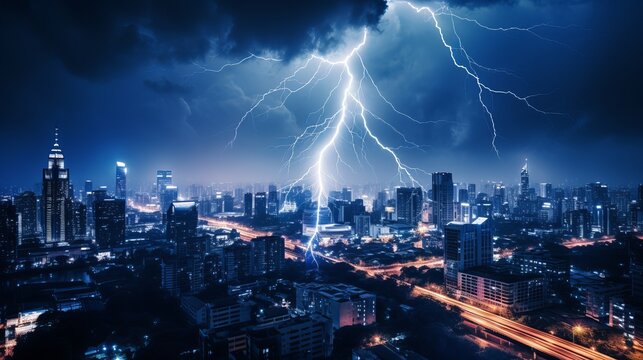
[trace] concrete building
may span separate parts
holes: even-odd
[[[359,325],[369,325],[376,322],[376,296],[363,290],[353,286],[342,284],[329,284],[310,283],[306,284],[296,284],[296,308],[301,311],[320,314],[330,318],[335,329],[346,326]]]

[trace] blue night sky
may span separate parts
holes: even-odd
[[[369,29],[367,43],[359,54],[383,94],[400,110],[427,124],[418,125],[397,115],[376,98],[372,88],[363,90],[368,105],[420,148],[401,147],[397,152],[408,164],[429,171],[451,171],[456,181],[500,180],[516,184],[523,159],[528,157],[533,180],[562,184],[580,184],[598,180],[617,185],[631,185],[643,180],[641,161],[643,73],[640,69],[643,51],[639,19],[643,6],[640,1],[491,1],[458,0],[447,3],[454,13],[493,27],[527,26],[544,23],[556,26],[536,27],[533,32],[483,30],[472,23],[447,16],[438,17],[449,43],[457,43],[454,27],[469,55],[480,65],[497,69],[475,68],[483,82],[495,88],[510,89],[521,95],[544,94],[531,100],[540,109],[561,114],[543,115],[506,96],[484,94],[496,119],[498,157],[494,151],[489,121],[477,100],[477,86],[461,69],[455,68],[432,23],[403,5],[372,0],[330,1],[162,1],[35,1],[3,2],[0,6],[1,54],[0,112],[3,164],[0,186],[17,185],[31,186],[39,182],[56,126],[61,129],[61,145],[75,185],[92,178],[96,185],[113,185],[114,163],[118,160],[129,164],[131,184],[151,184],[156,169],[172,168],[179,183],[283,181],[297,177],[310,164],[315,152],[302,153],[289,170],[284,165],[288,143],[317,117],[308,115],[319,108],[337,81],[340,69],[329,69],[327,79],[291,96],[282,108],[278,96],[268,99],[243,123],[233,146],[227,146],[241,117],[262,94],[302,65],[311,51],[338,59],[359,42],[363,26]],[[353,170],[331,158],[328,163],[338,183],[393,183],[396,178],[392,159],[371,144],[364,144],[368,162],[352,154],[354,141],[347,134],[338,140],[338,147]],[[250,53],[282,59],[279,63],[254,59],[217,73],[206,71],[246,57]],[[382,123],[372,123],[383,141],[394,147],[403,145],[400,136]],[[339,100],[332,96],[327,106],[327,116],[337,110]],[[425,3],[436,9],[441,4]]]

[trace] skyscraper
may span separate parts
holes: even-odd
[[[278,215],[279,209],[279,194],[275,185],[269,185],[269,188],[267,204],[267,209],[268,215],[274,216]]]
[[[115,190],[115,198],[122,199],[127,200],[126,183],[127,168],[125,163],[118,161],[116,164]]]
[[[197,235],[198,213],[196,202],[192,201],[174,201],[169,207],[167,213],[167,226],[166,235],[169,241],[174,241],[176,245],[177,255],[180,258],[184,257],[188,254],[189,242],[193,240]]]
[[[93,189],[93,185],[92,180],[87,179],[89,180],[85,180],[84,188],[84,192],[82,198],[82,199],[88,207],[91,207],[91,202],[94,200],[90,199]]]
[[[38,233],[37,210],[37,198],[34,192],[26,191],[15,197],[15,204],[18,217],[18,242],[22,244],[22,240],[36,237]]]
[[[161,191],[160,196],[160,210],[163,215],[164,220],[168,210],[171,204],[178,199],[178,187],[174,185],[165,185]]]
[[[259,219],[262,219],[266,217],[267,212],[266,193],[264,192],[257,192],[255,195],[255,217]]]
[[[248,217],[248,218],[252,216],[253,204],[253,194],[251,193],[245,193],[244,196],[244,216]]]
[[[10,199],[0,199],[0,273],[7,271],[15,261],[16,255],[16,248],[18,239],[17,218],[16,208],[12,203]]]
[[[444,229],[446,224],[453,220],[454,215],[453,200],[453,196],[454,192],[453,187],[452,174],[445,172],[436,172],[432,174],[433,211],[433,223],[440,229]]]
[[[94,201],[94,215],[95,233],[96,241],[101,248],[108,248],[123,243],[125,239],[125,200],[121,199],[114,199],[108,198]]]
[[[475,204],[476,194],[477,196],[476,189],[476,185],[474,184],[468,184],[468,190],[467,188],[468,196],[468,203],[471,204]]]
[[[73,239],[72,223],[70,217],[71,209],[71,200],[69,194],[69,170],[64,168],[64,156],[58,142],[58,130],[56,128],[54,144],[49,155],[47,168],[43,169],[42,192],[43,227],[46,243],[56,243]]]
[[[445,226],[444,249],[444,268],[445,284],[448,291],[453,291],[457,290],[458,276],[458,272],[472,267],[491,264],[493,257],[493,250],[492,233],[489,219],[480,217],[471,223],[455,222],[451,222]]]
[[[173,176],[171,170],[157,170],[156,179],[156,190],[157,196],[160,196],[165,187],[165,186],[173,184],[172,183]],[[163,212],[167,210],[168,209],[164,209]]]
[[[422,203],[423,202],[422,195],[422,189],[418,187],[416,188],[410,188],[402,187],[396,189],[397,221],[401,223],[407,224],[415,227],[421,219]]]
[[[72,207],[73,208],[72,215],[72,224],[74,239],[78,240],[87,237],[87,208],[85,204],[79,201],[74,201]]]
[[[280,274],[283,268],[285,259],[285,255],[284,238],[280,236],[265,236],[254,238],[251,241],[253,248],[253,269],[254,275],[259,276],[269,274]]]
[[[521,171],[520,189],[520,193],[523,197],[527,197],[529,194],[529,181],[528,164],[527,159],[525,159],[525,163],[522,168]]]

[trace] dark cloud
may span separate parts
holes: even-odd
[[[190,88],[171,81],[167,79],[156,80],[152,80],[146,79],[144,81],[144,85],[151,90],[157,93],[162,94],[177,94],[184,95],[190,93]]]
[[[376,25],[386,8],[385,0],[339,0],[310,2],[306,1],[235,1],[231,0],[215,1],[202,0],[186,2],[178,0],[140,1],[87,1],[77,0],[55,1],[3,2],[0,8],[2,24],[0,29],[11,38],[2,42],[2,52],[12,58],[14,65],[19,65],[21,58],[33,55],[33,51],[21,52],[15,45],[27,36],[41,46],[41,56],[52,57],[62,62],[69,71],[82,77],[95,78],[105,77],[114,71],[130,69],[154,60],[162,62],[178,62],[189,61],[202,57],[212,50],[236,54],[246,54],[250,51],[276,50],[289,58],[313,47],[324,48],[334,43],[346,27],[369,26]]]

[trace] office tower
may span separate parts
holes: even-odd
[[[64,167],[64,155],[58,143],[58,130],[56,128],[54,144],[49,155],[47,168],[43,169],[42,194],[43,227],[45,238],[45,242],[49,244],[72,240],[73,235],[70,215],[71,209],[71,200],[69,194],[69,170]]]
[[[433,222],[439,229],[443,230],[446,224],[453,220],[454,213],[453,206],[453,187],[452,174],[445,172],[436,172],[432,174],[433,209]]]
[[[280,274],[283,270],[285,259],[285,255],[284,238],[280,236],[264,236],[251,239],[253,255],[253,272],[255,276],[259,276],[269,274]]]
[[[38,233],[38,223],[37,198],[34,192],[26,191],[15,197],[16,211],[18,215],[18,239],[20,245],[23,240],[37,237]]]
[[[595,208],[599,205],[605,205],[609,203],[609,197],[608,186],[599,182],[591,183],[586,185],[586,194],[587,204],[590,209]]]
[[[527,197],[529,194],[529,179],[528,166],[527,159],[525,159],[525,163],[522,168],[521,170],[520,179],[520,193],[523,197]]]
[[[566,248],[558,249],[554,252],[541,248],[527,250],[515,251],[512,257],[512,264],[514,268],[514,272],[520,274],[538,274],[544,277],[548,294],[552,303],[560,303],[570,296],[570,255]]]
[[[125,163],[118,161],[116,164],[115,187],[115,199],[122,199],[127,200],[126,182],[127,168]]]
[[[618,234],[618,210],[616,205],[605,205],[607,206],[602,206],[600,228],[601,234],[611,236]]]
[[[638,201],[639,203],[643,203],[643,184],[639,184],[638,187]]]
[[[90,198],[93,191],[93,185],[92,180],[85,180],[84,188],[84,192],[82,198],[83,201],[87,206],[90,209],[92,200]]]
[[[232,196],[228,194],[224,195],[222,200],[223,204],[222,208],[223,212],[233,212],[234,210],[234,200]]]
[[[360,237],[370,236],[370,232],[371,216],[367,215],[354,215],[354,228],[356,236]]]
[[[468,193],[468,200],[469,204],[475,204],[475,200],[477,195],[476,190],[476,185],[474,184],[469,184],[468,187],[467,191]]]
[[[253,258],[252,246],[246,243],[238,241],[233,244],[222,249],[222,279],[226,282],[242,280],[251,276],[252,276]]]
[[[468,203],[469,199],[468,190],[466,189],[459,189],[458,194],[458,202],[463,203]]]
[[[244,200],[244,190],[241,188],[235,188],[233,193],[234,203],[236,205],[243,205],[242,201]]]
[[[257,192],[255,195],[255,217],[259,219],[263,219],[266,217],[267,211],[266,193],[264,192]]]
[[[491,264],[493,257],[493,246],[491,225],[489,220],[484,217],[479,217],[471,223],[455,222],[451,222],[445,226],[444,249],[444,269],[445,283],[447,290],[451,292],[458,289],[458,273],[472,267]]]
[[[547,199],[551,199],[552,195],[552,184],[550,183],[540,183],[539,186],[539,197]]]
[[[586,209],[579,209],[577,210],[573,210],[568,212],[568,216],[567,223],[568,229],[573,236],[581,238],[589,238],[591,234],[591,216],[590,212]]]
[[[251,193],[245,193],[244,196],[244,216],[248,217],[248,218],[252,216],[253,211],[253,194]]]
[[[267,202],[267,209],[268,215],[274,216],[278,215],[279,209],[279,194],[275,185],[269,185],[268,197]]]
[[[632,296],[637,299],[643,299],[643,239],[632,237],[628,241],[628,252],[630,263],[630,276],[632,283]]]
[[[406,188],[402,187],[396,189],[397,221],[408,225],[415,226],[421,221],[422,201],[422,188]]]
[[[87,208],[85,204],[79,201],[74,201],[72,205],[72,226],[74,239],[84,239],[87,235]]]
[[[162,192],[167,185],[172,185],[172,181],[173,177],[172,172],[171,170],[157,170],[156,179],[156,192],[157,196],[161,196]],[[163,212],[167,210],[168,209],[164,209]]]
[[[18,241],[18,215],[15,208],[10,199],[0,199],[0,273],[6,272],[11,268],[16,258],[16,249]]]
[[[125,199],[118,199],[107,198],[94,201],[94,213],[95,235],[97,244],[102,248],[108,248],[122,244],[125,240]]]
[[[178,199],[178,187],[174,185],[165,185],[161,191],[160,196],[160,210],[165,220],[167,212],[172,203]]]
[[[342,190],[342,200],[350,202],[352,201],[352,192],[351,188],[344,187]]]
[[[167,213],[167,226],[166,235],[168,240],[175,242],[177,255],[180,258],[188,255],[188,242],[197,236],[198,214],[196,202],[192,201],[175,201],[170,204]]]

